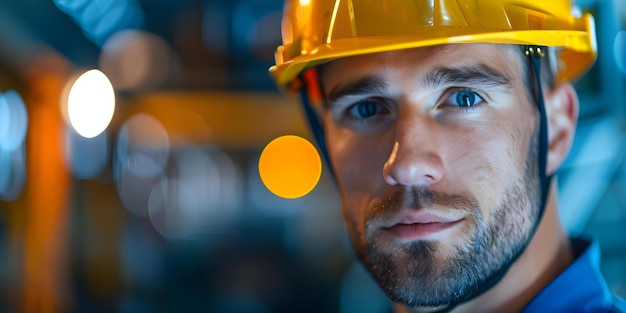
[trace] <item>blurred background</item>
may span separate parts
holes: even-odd
[[[280,44],[281,0],[0,0],[0,313],[19,312],[385,312],[390,305],[355,260],[343,228],[338,195],[326,169],[313,173],[308,186],[295,186],[296,194],[284,199],[269,191],[260,175],[264,151],[276,139],[290,134],[311,140],[296,98],[277,90],[266,70],[273,64],[274,48]],[[601,269],[613,291],[626,298],[626,170],[625,157],[626,3],[622,0],[584,0],[577,5],[596,16],[599,58],[592,70],[576,84],[581,98],[581,115],[574,149],[560,175],[562,220],[572,234],[598,237],[603,252]],[[309,155],[314,168],[320,157]]]

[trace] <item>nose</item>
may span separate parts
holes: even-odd
[[[442,179],[444,171],[444,165],[439,150],[436,136],[432,136],[433,130],[427,131],[428,125],[416,126],[414,121],[412,126],[399,122],[396,126],[396,139],[391,152],[383,167],[383,173],[385,181],[390,185],[417,186],[429,186],[434,184]]]

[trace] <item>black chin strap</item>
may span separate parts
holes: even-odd
[[[497,271],[482,284],[475,289],[469,292],[463,296],[459,296],[456,300],[440,309],[434,308],[422,308],[429,312],[436,313],[441,313],[450,312],[459,305],[474,299],[487,291],[497,284],[505,275],[508,271],[510,267],[519,257],[523,253],[534,236],[543,217],[549,192],[550,184],[552,176],[547,174],[548,136],[547,129],[548,125],[541,82],[541,61],[544,56],[546,51],[545,47],[531,46],[525,46],[525,54],[530,58],[531,75],[530,80],[534,81],[533,95],[539,111],[540,116],[539,133],[538,169],[539,173],[541,192],[541,201],[539,205],[539,215],[527,242],[517,255],[512,258],[511,262]],[[303,107],[312,132],[331,173],[334,176],[325,143],[323,130],[318,116],[312,107],[310,103],[306,88],[302,88],[300,92]]]
[[[301,103],[304,109],[306,118],[319,150],[327,166],[328,170],[334,179],[334,172],[331,165],[329,156],[325,142],[325,137],[318,114],[315,111],[310,102],[307,92],[306,88],[302,88],[299,93],[300,93]]]
[[[538,166],[541,188],[541,194],[540,213],[539,218],[535,226],[535,230],[542,219],[549,193],[552,177],[547,172],[548,140],[548,124],[541,81],[541,60],[545,55],[545,47],[534,47],[530,46],[526,48],[526,55],[530,57],[531,62],[536,84],[536,95],[535,95],[540,115],[539,144]]]

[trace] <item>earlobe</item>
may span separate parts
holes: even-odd
[[[549,175],[554,174],[562,164],[570,151],[574,138],[579,109],[578,95],[570,83],[563,83],[553,88],[550,92],[546,94],[545,101],[548,124],[548,157],[546,170]]]

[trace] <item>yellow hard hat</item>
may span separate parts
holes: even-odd
[[[271,67],[270,71],[279,85],[284,86],[289,84],[302,72],[319,64],[338,58],[355,55],[452,43],[494,43],[561,47],[557,51],[559,65],[556,77],[557,82],[573,80],[584,74],[596,59],[597,51],[593,16],[589,14],[580,14],[569,0],[472,0],[288,0],[285,5],[282,28],[283,45],[278,47],[275,54],[276,65]]]

